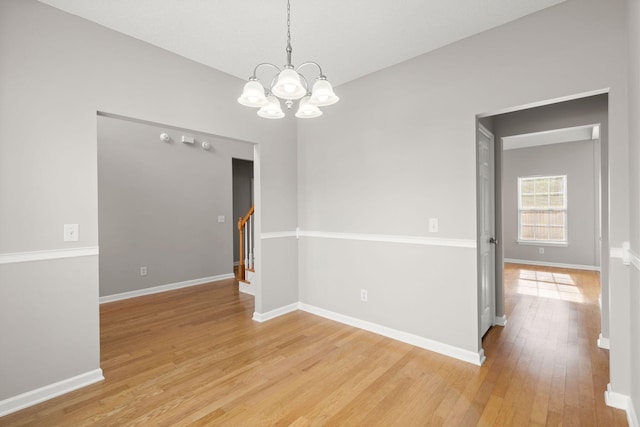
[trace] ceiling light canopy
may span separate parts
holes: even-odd
[[[317,107],[331,105],[339,101],[339,97],[335,95],[332,86],[323,74],[320,65],[315,62],[305,62],[295,69],[291,62],[292,51],[290,29],[290,0],[287,0],[287,63],[282,69],[271,63],[260,63],[255,68],[253,74],[245,85],[242,93],[238,100],[240,104],[250,107],[260,108],[257,113],[259,117],[274,119],[285,117],[280,104],[280,99],[284,100],[287,108],[291,109],[294,100],[300,100],[295,116],[299,118],[308,118],[319,117],[323,112]],[[277,70],[277,74],[272,79],[268,90],[263,86],[257,76],[258,69],[264,66]],[[299,72],[301,68],[310,65],[316,67],[319,73],[312,88],[304,75]]]

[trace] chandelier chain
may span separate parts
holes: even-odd
[[[290,44],[291,37],[290,30],[290,0],[287,0],[287,40],[289,46]]]
[[[284,68],[293,68],[293,66],[291,60],[292,49],[291,45],[290,24],[290,0],[287,0],[287,45],[286,49],[287,55],[287,63]]]

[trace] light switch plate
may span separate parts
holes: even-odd
[[[219,215],[218,218],[218,223],[224,223],[225,221],[225,216],[223,215]]]
[[[64,229],[63,240],[66,242],[71,242],[78,241],[78,234],[79,228],[78,224],[64,224]]]
[[[429,218],[429,232],[433,233],[438,232],[439,225],[438,222],[438,218]]]

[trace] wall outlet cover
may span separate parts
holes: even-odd
[[[79,225],[77,224],[64,224],[63,239],[66,242],[71,242],[78,241]]]
[[[438,218],[429,218],[429,232],[433,232],[431,233],[438,232],[439,227]]]

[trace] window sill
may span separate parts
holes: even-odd
[[[568,242],[559,242],[537,241],[527,241],[517,240],[516,243],[520,245],[542,246],[555,247],[568,247]]]

